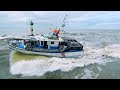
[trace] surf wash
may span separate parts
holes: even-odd
[[[64,23],[62,25],[62,30],[55,28],[51,34],[46,34],[34,35],[33,30],[33,26],[34,24],[31,20],[30,25],[31,31],[31,35],[26,36],[18,38],[12,38],[8,40],[8,44],[10,49],[14,51],[26,54],[35,54],[48,56],[59,57],[67,57],[76,56],[80,55],[83,50],[83,46],[77,41],[76,40],[71,38],[65,37],[60,36],[60,32],[64,30],[63,29],[65,26],[65,22],[66,18],[65,17],[63,21]]]

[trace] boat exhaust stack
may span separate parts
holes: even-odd
[[[34,36],[33,31],[33,24],[32,19],[30,23],[31,31],[31,36]]]

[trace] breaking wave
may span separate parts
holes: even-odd
[[[105,59],[110,56],[112,57],[119,58],[120,58],[120,44],[114,44],[110,46],[105,46],[107,47],[99,49],[95,49],[90,47],[86,47],[85,49],[85,53],[83,57],[81,58],[76,59],[74,58],[59,58],[55,57],[47,59],[48,60],[40,59],[35,59],[28,61],[27,61],[23,59],[19,61],[14,64],[11,64],[10,71],[13,74],[22,74],[24,76],[41,76],[48,72],[52,72],[57,70],[61,70],[63,72],[67,72],[74,69],[74,68],[79,67],[83,67],[87,66],[91,64],[94,64],[105,65],[106,63],[116,61],[112,59]],[[89,72],[88,74],[93,73],[88,71],[90,70],[86,70],[86,73]],[[85,77],[89,76],[88,79],[90,76],[91,75],[87,75],[81,78],[85,78]],[[101,70],[100,67],[99,70]],[[95,77],[97,77],[96,75]]]

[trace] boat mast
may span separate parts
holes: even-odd
[[[31,32],[31,36],[34,36],[33,31],[33,24],[32,19],[30,23]]]

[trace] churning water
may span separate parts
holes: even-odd
[[[0,37],[1,38],[0,43],[0,78],[19,78],[17,79],[24,78],[28,78],[51,79],[112,79],[110,78],[115,79],[119,78],[120,80],[120,31],[118,30],[109,30],[111,31],[106,30],[102,31],[104,30],[96,30],[92,31],[78,31],[66,33],[62,34],[65,36],[71,37],[75,39],[81,43],[84,47],[84,54],[82,57],[76,58],[65,58],[49,57],[34,55],[26,55],[10,51],[7,45],[6,40],[2,40],[2,37]]]

